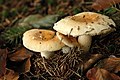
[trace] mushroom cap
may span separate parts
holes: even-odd
[[[77,14],[73,16],[69,16],[64,18],[65,19],[62,19],[56,23],[55,23],[53,28],[57,31],[65,35],[70,35],[75,36],[84,35],[86,34],[92,36],[104,34],[111,32],[115,30],[115,28],[111,28],[116,26],[113,20],[111,19],[107,16],[100,14],[92,12],[83,12],[78,14]]]
[[[79,43],[78,43],[76,38],[71,36],[64,35],[58,32],[56,32],[57,37],[62,41],[60,42],[62,42],[66,45],[70,47],[75,47],[78,46],[76,47],[80,46]]]
[[[26,31],[23,35],[23,39],[22,37],[23,41],[23,45],[30,50],[37,52],[48,51],[55,51],[61,49],[64,45],[58,38],[55,34],[55,32],[50,30],[38,29],[33,29]]]

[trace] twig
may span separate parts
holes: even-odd
[[[43,63],[42,63],[44,67],[49,74],[49,75],[54,76],[52,74],[47,68],[45,64],[45,61],[43,57]]]
[[[106,56],[104,56],[101,54],[94,54],[96,55],[92,55],[94,56],[86,62],[83,66],[83,72],[85,72],[90,68],[97,62],[101,59],[105,57]]]
[[[81,78],[81,74],[80,76],[79,73],[77,73],[74,71],[70,69],[71,71],[79,77]]]
[[[38,77],[39,79],[39,76],[45,80],[48,80],[41,74],[34,75],[32,72],[28,72],[33,76],[30,77],[34,76],[32,77]]]

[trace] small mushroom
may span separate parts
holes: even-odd
[[[80,46],[76,38],[72,36],[70,36],[64,35],[58,32],[56,32],[57,37],[62,41],[60,42],[62,42],[69,47],[73,47]]]
[[[64,35],[58,32],[56,32],[57,37],[62,41],[60,42],[63,42],[66,46],[63,47],[62,50],[63,53],[67,53],[71,50],[69,49],[75,47],[80,47],[80,46],[76,38],[72,36],[70,36]]]
[[[56,23],[55,23],[53,28],[58,32],[63,34],[66,35],[70,35],[74,37],[78,37],[78,40],[79,44],[83,46],[83,48],[81,47],[85,52],[89,50],[88,48],[90,47],[92,39],[91,36],[100,35],[104,34],[104,35],[116,30],[115,27],[116,26],[113,20],[111,19],[107,16],[100,14],[92,12],[84,12],[77,14],[73,16],[69,16],[64,18],[65,19],[62,19]]]
[[[23,35],[23,45],[30,50],[37,52],[41,52],[41,56],[46,58],[47,59],[51,57],[54,53],[54,51],[60,50],[63,46],[65,46],[58,38],[55,34],[55,32],[50,30],[38,29],[33,29],[26,31]]]

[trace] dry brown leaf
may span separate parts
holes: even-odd
[[[0,46],[1,46],[6,43],[5,42],[4,40],[0,38]],[[1,28],[0,26],[0,30],[1,32]]]
[[[19,75],[12,70],[8,69],[6,69],[6,74],[0,78],[0,80],[18,80],[19,76]]]
[[[96,1],[92,4],[92,8],[96,10],[101,10],[109,7],[113,5],[114,4],[120,3],[120,0],[94,0]]]
[[[6,71],[6,63],[7,53],[8,53],[7,49],[0,49],[0,77],[4,75]]]
[[[97,62],[105,56],[101,54],[95,54],[93,55],[92,55],[90,59],[87,61],[86,62],[85,64],[84,62],[84,72],[85,72],[90,68]]]
[[[90,80],[120,80],[120,77],[114,74],[107,71],[108,70],[97,68],[93,68],[91,69],[87,72],[86,77]]]
[[[21,48],[14,53],[9,55],[8,57],[9,57],[11,61],[20,61],[25,59],[31,57],[32,53],[23,47]]]
[[[30,70],[31,65],[30,58],[28,58],[25,62],[23,66],[24,66],[23,69],[24,67],[24,72],[29,72]]]
[[[22,61],[23,62],[19,64],[22,64],[19,66],[17,66],[16,71],[21,74],[21,73],[25,73],[30,71],[31,64],[30,59],[31,58],[28,58]],[[19,63],[19,62],[18,61],[18,63]]]
[[[102,68],[114,73],[118,73],[120,70],[120,58],[110,58],[103,60],[99,65],[98,63],[98,67]]]

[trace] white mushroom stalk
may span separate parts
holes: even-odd
[[[63,46],[65,46],[58,38],[55,34],[55,32],[50,30],[38,29],[33,29],[26,31],[23,35],[23,44],[27,49],[37,52],[41,52],[41,56],[47,58],[45,59],[49,59],[54,53],[54,51],[60,50]]]
[[[44,58],[48,59],[54,55],[54,52],[53,51],[49,52],[51,51],[42,51],[41,53],[41,57],[46,57]]]
[[[89,51],[91,45],[92,39],[92,37],[88,35],[82,35],[78,37],[78,41],[81,46],[81,47],[85,53]]]
[[[65,45],[62,49],[62,52],[65,53],[69,53],[70,49],[70,47],[66,46]]]

